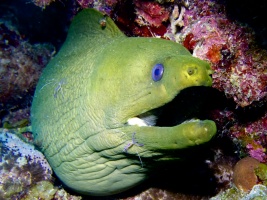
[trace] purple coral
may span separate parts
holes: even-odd
[[[245,152],[249,154],[252,157],[260,161],[261,162],[267,162],[266,148],[267,146],[267,114],[264,115],[264,116],[257,120],[252,122],[249,122],[245,124],[236,124],[230,128],[230,133],[231,137],[232,137],[239,140],[245,150]]]

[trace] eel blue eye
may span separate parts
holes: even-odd
[[[157,64],[153,67],[152,72],[152,79],[156,82],[160,80],[161,80],[161,79],[163,75],[164,70],[164,66],[161,64]]]

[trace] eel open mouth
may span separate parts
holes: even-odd
[[[187,121],[207,119],[210,110],[214,107],[214,103],[215,99],[211,99],[214,95],[214,89],[209,87],[199,86],[190,87],[183,90],[170,102],[158,108],[154,109],[142,114],[128,120],[128,125],[148,126],[171,127],[183,123]]]

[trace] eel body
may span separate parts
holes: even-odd
[[[156,163],[179,159],[173,152],[208,142],[216,134],[216,126],[214,122],[209,120],[193,120],[171,127],[158,127],[152,122],[143,118],[150,119],[149,112],[161,107],[173,100],[180,91],[186,88],[194,86],[211,86],[212,81],[210,76],[211,72],[210,66],[205,62],[193,57],[184,47],[176,43],[162,39],[126,37],[117,27],[111,19],[92,9],[87,9],[80,12],[74,19],[70,27],[67,38],[60,50],[44,70],[37,86],[32,105],[31,116],[32,127],[35,142],[44,153],[55,173],[67,187],[84,194],[100,196],[118,193],[126,190],[136,185],[147,178],[149,172]]]

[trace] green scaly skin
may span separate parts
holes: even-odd
[[[68,36],[61,49],[44,70],[37,87],[32,106],[32,128],[35,140],[47,158],[57,176],[69,187],[78,192],[91,195],[109,195],[124,191],[143,181],[154,164],[164,162],[164,160],[178,160],[177,156],[173,155],[174,150],[184,149],[207,142],[216,134],[216,126],[213,121],[205,120],[189,121],[173,127],[140,126],[127,124],[127,120],[170,102],[182,89],[194,86],[211,86],[212,81],[209,75],[211,74],[210,66],[205,62],[195,58],[182,46],[170,41],[154,38],[139,38],[127,37],[119,30],[111,19],[92,9],[87,9],[78,14],[74,19],[69,30]],[[162,79],[156,82],[152,80],[151,73],[153,66],[158,63],[164,64],[164,73]],[[100,25],[100,19],[107,21],[105,26]]]

